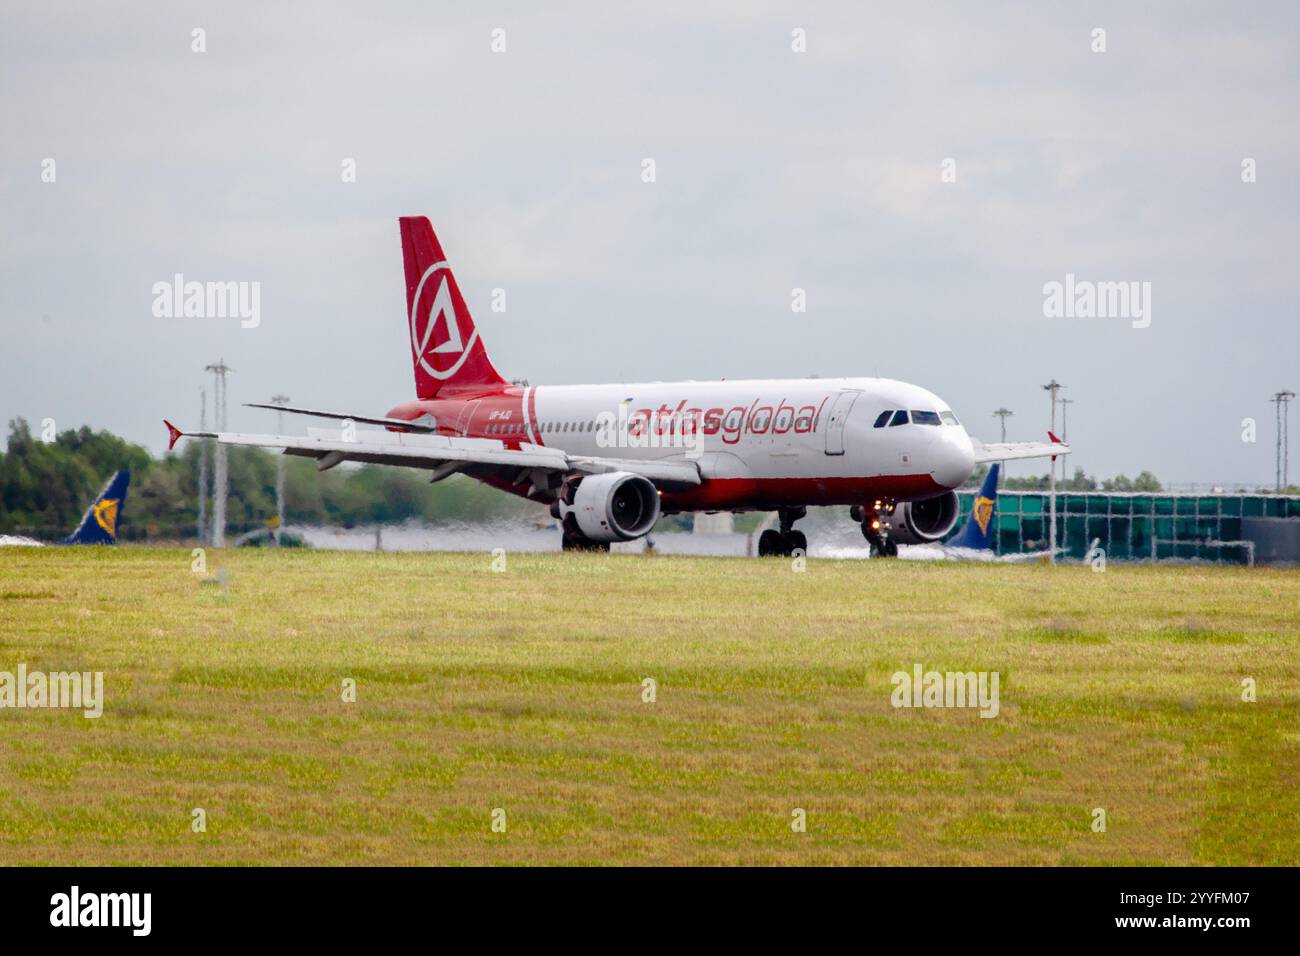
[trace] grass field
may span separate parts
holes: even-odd
[[[869,864],[1300,864],[1300,573],[1294,571],[1114,565],[1097,574],[1088,568],[906,562],[810,561],[802,574],[789,561],[513,554],[500,574],[487,554],[353,554],[300,551],[208,552],[208,571],[224,581],[202,585],[181,549],[0,550],[0,670],[104,671],[106,705],[99,720],[62,710],[0,710],[0,864],[514,863]],[[894,709],[890,676],[919,662],[927,669],[999,672],[1001,710],[992,720],[967,709]],[[1258,701],[1242,702],[1242,678],[1256,680]],[[206,811],[207,832],[192,832],[193,808]],[[343,679],[357,681],[357,702],[342,701]],[[657,700],[643,703],[643,678],[657,681]],[[1106,832],[1092,831],[1095,807],[1107,811]],[[506,832],[492,832],[493,809],[505,810]],[[806,833],[791,829],[794,809],[806,811]]]

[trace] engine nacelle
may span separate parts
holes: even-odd
[[[584,536],[593,541],[601,543],[630,540],[643,536],[652,529],[660,514],[659,494],[652,482],[642,476],[627,472],[606,473],[569,480],[556,504],[559,517],[568,525],[571,521]]]
[[[916,501],[898,503],[892,513],[882,517],[882,526],[896,543],[907,544],[922,544],[937,541],[949,533],[956,524],[960,508],[957,494],[951,490],[937,497]]]

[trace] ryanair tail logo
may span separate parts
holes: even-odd
[[[990,498],[978,496],[973,503],[972,516],[982,534],[987,534],[995,502]]]
[[[102,499],[93,506],[94,517],[98,525],[111,537],[116,537],[116,528],[120,499]]]

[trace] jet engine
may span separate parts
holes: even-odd
[[[652,529],[660,514],[659,494],[652,482],[642,476],[627,472],[615,472],[572,479],[566,483],[556,504],[557,515],[568,526],[574,525],[581,534],[592,541],[603,543],[631,540],[642,536]]]
[[[959,511],[958,495],[951,490],[937,497],[916,501],[898,503],[891,514],[882,516],[882,525],[894,542],[909,545],[929,543],[939,540],[949,533],[956,524]]]

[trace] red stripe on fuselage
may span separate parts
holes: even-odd
[[[528,407],[526,411],[527,417],[533,436],[534,443],[540,446],[544,446],[544,442],[542,438],[542,434],[536,414],[536,408],[537,388],[533,387],[529,393],[528,400]]]

